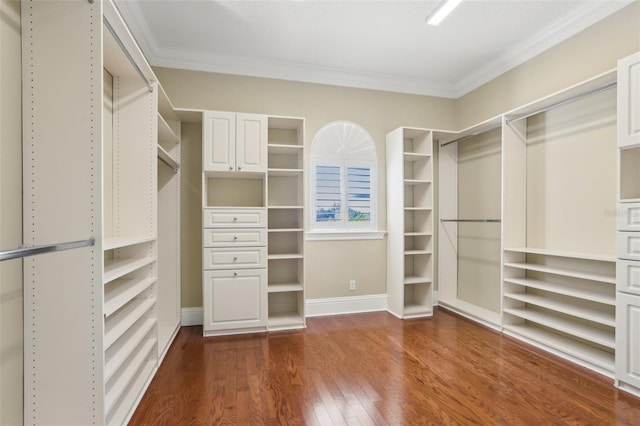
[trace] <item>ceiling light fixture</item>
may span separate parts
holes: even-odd
[[[427,24],[435,26],[439,24],[463,1],[461,0],[445,0],[435,11],[435,12],[428,16],[426,19]]]

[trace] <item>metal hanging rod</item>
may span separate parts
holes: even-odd
[[[602,91],[608,89],[617,85],[617,81],[613,81],[595,88],[578,94],[568,98],[561,101],[556,102],[547,106],[532,112],[524,114],[520,116],[507,120],[508,124],[524,119],[525,119],[538,114],[575,101],[594,94]]]
[[[145,83],[149,91],[149,92],[153,92],[153,87],[133,58],[124,44],[111,25],[108,21],[106,17],[103,17],[103,21],[105,25],[114,38],[118,45],[120,47],[127,58],[133,66],[140,77]]]
[[[41,254],[66,250],[88,246],[92,246],[96,243],[94,238],[71,242],[23,248],[13,249],[15,250],[0,251],[0,261],[8,260]]]
[[[497,129],[502,127],[502,124],[498,124],[491,127],[478,132],[463,136],[453,140],[440,145],[440,147],[442,147],[455,143],[486,133]]]
[[[502,219],[440,219],[441,222],[469,222],[488,223],[500,223]]]

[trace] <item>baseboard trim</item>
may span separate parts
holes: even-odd
[[[181,326],[195,326],[203,324],[203,307],[188,307],[181,309]]]
[[[310,317],[334,315],[360,313],[366,312],[383,311],[387,310],[387,294],[379,294],[377,295],[371,295],[347,297],[319,299],[312,299],[306,300],[305,305],[306,316]]]

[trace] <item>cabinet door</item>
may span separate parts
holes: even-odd
[[[616,315],[617,319],[616,336],[616,379],[621,382],[635,387],[640,389],[640,297],[618,293],[617,298],[617,306]]]
[[[265,269],[251,270],[205,271],[203,275],[203,305],[204,310],[203,327],[206,335],[208,331],[216,331],[244,329],[255,332],[258,327],[266,327],[267,321],[267,278]]]
[[[236,147],[235,142],[236,136],[235,113],[208,111],[203,114],[203,171],[234,171],[236,166]]]
[[[257,172],[262,173],[266,172],[267,166],[267,117],[262,115],[248,114],[237,114],[236,133],[236,153],[237,171],[244,172]]]
[[[618,63],[618,147],[630,147],[636,145],[640,145],[640,52],[622,59]]]

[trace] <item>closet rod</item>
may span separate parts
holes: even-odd
[[[474,133],[464,136],[458,138],[440,145],[440,147],[442,147],[468,139],[497,129],[502,127],[502,124],[498,124],[491,127],[478,132]]]
[[[124,44],[111,25],[108,21],[106,17],[103,17],[103,21],[105,25],[114,38],[118,45],[122,50],[125,55],[129,61],[133,66],[140,77],[144,82],[150,92],[153,92],[153,87],[133,58]]]
[[[0,261],[8,260],[41,254],[45,253],[54,252],[94,245],[95,241],[94,237],[89,239],[71,242],[54,244],[17,249],[4,251],[0,251]]]
[[[500,223],[502,219],[442,219],[439,221],[444,222],[470,222],[489,223]]]
[[[158,158],[159,160],[170,168],[171,168],[174,173],[177,174],[178,172],[178,168],[171,164],[167,160],[160,156],[158,156]]]
[[[524,114],[515,118],[507,120],[508,124],[524,119],[525,119],[538,114],[572,102],[613,87],[617,86],[617,81],[613,81],[608,83],[607,83],[590,90],[586,91],[549,105],[532,112]]]

